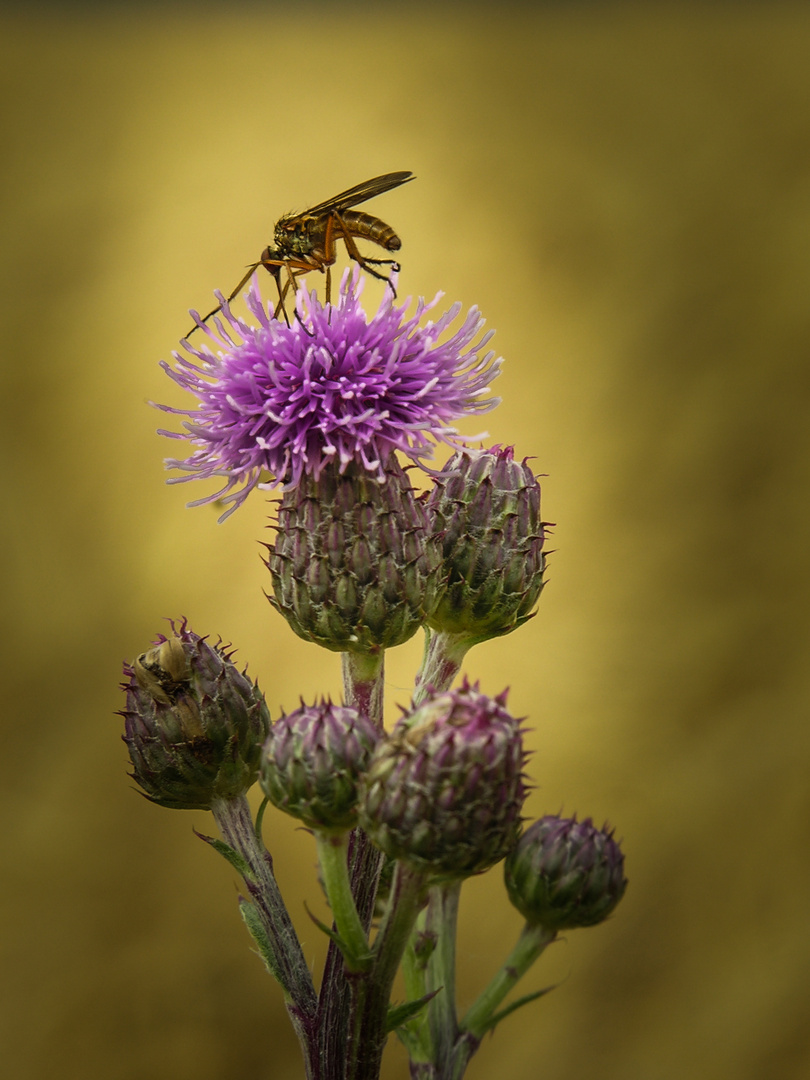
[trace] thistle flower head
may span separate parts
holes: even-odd
[[[534,822],[523,834],[505,863],[505,881],[510,900],[531,924],[539,924],[550,930],[557,930],[596,925],[608,917],[624,895],[627,883],[624,873],[624,855],[609,828],[597,829],[589,818],[581,821],[549,815]]]
[[[306,705],[282,717],[272,725],[263,749],[260,779],[262,790],[274,805],[315,829],[349,829],[356,824],[359,780],[380,738],[380,733],[367,718],[352,708],[323,700],[311,706]]]
[[[520,724],[506,709],[506,692],[492,700],[465,679],[461,688],[432,696],[397,723],[390,736],[378,745],[364,778],[360,822],[375,844],[393,858],[402,859],[441,878],[464,877],[485,870],[505,856],[517,840],[521,809],[526,792],[523,771],[525,761]]]
[[[368,653],[398,645],[410,638],[432,612],[442,587],[439,540],[430,534],[429,519],[404,470],[392,454],[385,467],[382,480],[354,463],[342,474],[335,465],[325,468],[318,478],[305,477],[299,486],[284,492],[278,512],[275,540],[268,561],[274,592],[271,602],[299,636],[331,650]]]
[[[305,475],[317,478],[324,466],[335,462],[342,472],[352,461],[378,475],[395,449],[417,463],[432,455],[434,443],[443,442],[455,447],[479,436],[461,437],[451,423],[465,415],[489,411],[499,402],[489,394],[489,384],[501,365],[486,348],[491,331],[475,342],[484,320],[473,307],[453,335],[446,334],[462,308],[457,303],[435,321],[421,322],[442,296],[427,304],[421,299],[412,315],[405,316],[409,301],[397,307],[389,289],[375,315],[368,319],[359,302],[362,282],[346,272],[337,305],[321,305],[314,294],[298,293],[297,316],[290,326],[273,317],[272,306],[263,303],[255,276],[246,301],[257,326],[236,317],[219,293],[222,309],[213,326],[197,323],[218,351],[182,342],[186,355],[174,352],[175,367],[162,362],[168,376],[199,399],[195,409],[180,409],[158,404],[161,410],[187,417],[182,432],[161,431],[164,435],[187,442],[193,449],[188,457],[167,459],[167,466],[185,472],[169,482],[214,478],[225,482],[217,492],[190,505],[222,500],[235,509],[255,486],[297,485]]]
[[[149,800],[166,807],[181,809],[209,809],[214,800],[238,796],[247,790],[256,779],[261,748],[269,726],[269,716],[263,696],[256,685],[231,662],[231,655],[221,644],[212,645],[189,629],[183,620],[168,638],[160,634],[152,647],[130,664],[124,664],[126,708],[120,712],[125,721],[124,740],[128,748],[133,769],[132,775]]]
[[[544,559],[544,525],[540,517],[540,487],[526,460],[515,462],[512,447],[495,446],[489,449],[465,449],[456,453],[437,477],[427,504],[434,536],[440,539],[447,587],[429,622],[434,629],[469,635],[479,641],[511,632],[530,618],[543,586]]]

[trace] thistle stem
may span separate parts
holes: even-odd
[[[320,1080],[317,1046],[317,1000],[309,969],[274,875],[272,858],[256,831],[247,799],[242,795],[234,798],[214,800],[211,809],[225,843],[242,858],[247,867],[243,879],[272,955],[272,965],[283,989],[288,1012],[302,1048],[308,1080]]]
[[[406,1001],[417,1001],[427,994],[427,959],[423,954],[426,948],[431,947],[426,930],[426,911],[423,909],[418,916],[402,959],[402,969]],[[401,1040],[406,1046],[411,1062],[412,1076],[415,1063],[428,1065],[432,1060],[432,1048],[426,1011],[422,1011],[397,1032]]]
[[[487,1031],[493,1016],[503,1000],[556,936],[556,931],[546,929],[541,926],[526,923],[515,945],[503,965],[464,1016],[461,1022],[461,1030],[470,1034],[479,1041]],[[453,1076],[458,1077],[462,1073],[458,1073]]]
[[[461,880],[436,886],[430,889],[425,930],[435,938],[435,946],[427,963],[426,992],[437,991],[427,1007],[434,1063],[440,1076],[448,1063],[458,1034],[458,1023],[456,1011],[455,986],[457,920],[461,886]]]
[[[477,639],[468,634],[426,630],[427,639],[422,664],[415,680],[414,705],[420,704],[427,696],[429,690],[441,692],[449,688],[461,667],[465,656]]]
[[[322,878],[338,934],[344,946],[343,955],[347,969],[351,972],[358,972],[366,969],[370,958],[370,950],[365,931],[357,911],[352,893],[348,867],[349,833],[345,832],[338,834],[316,831],[315,835]]]
[[[347,1074],[347,1049],[360,1015],[360,996],[364,979],[347,971],[343,955],[335,942],[330,942],[325,963],[318,1005],[321,1061],[324,1069],[323,1080],[344,1080]],[[378,729],[383,729],[384,652],[374,653],[342,653],[344,702],[365,714]],[[365,934],[370,927],[382,859],[381,853],[375,849],[362,829],[356,828],[349,834],[347,855],[348,873],[353,900],[360,926]]]
[[[342,663],[345,704],[354,708],[367,716],[378,729],[383,729],[384,679],[384,651],[374,653],[342,653]]]
[[[431,1076],[426,1074],[418,1080],[461,1080],[470,1060],[477,1050],[484,1035],[490,1028],[497,1009],[507,995],[549,944],[556,938],[556,932],[526,923],[516,944],[505,962],[462,1019],[459,1033],[451,1056],[444,1069],[439,1069]]]
[[[387,1012],[394,978],[415,922],[426,898],[427,879],[425,874],[399,862],[396,866],[387,911],[373,947],[374,961],[368,977],[363,980],[358,1003],[360,1007],[351,1047],[347,1080],[378,1080],[382,1054],[387,1038]]]

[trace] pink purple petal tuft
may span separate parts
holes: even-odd
[[[487,347],[493,331],[479,335],[485,322],[474,306],[454,332],[447,335],[462,310],[457,303],[435,321],[422,320],[438,303],[441,293],[429,304],[420,299],[412,316],[406,315],[410,300],[398,307],[389,291],[370,320],[358,302],[362,287],[358,272],[344,274],[337,305],[322,305],[314,293],[299,292],[296,317],[291,326],[272,317],[273,308],[262,300],[255,276],[246,302],[258,325],[237,318],[225,303],[213,326],[197,323],[217,352],[205,345],[195,348],[184,339],[184,353],[174,352],[174,366],[161,362],[168,376],[198,399],[196,408],[185,410],[157,404],[158,409],[186,417],[181,432],[161,430],[161,434],[192,444],[190,457],[168,459],[166,465],[186,473],[168,482],[215,478],[225,481],[215,493],[188,505],[221,501],[231,504],[224,517],[240,505],[254,487],[295,486],[305,474],[317,477],[327,463],[337,462],[341,472],[352,460],[383,476],[383,463],[396,450],[420,465],[433,454],[434,445],[441,442],[457,449],[483,435],[461,437],[452,423],[467,416],[490,411],[500,400],[490,394],[490,381],[498,374],[501,362]]]

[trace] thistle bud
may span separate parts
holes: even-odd
[[[530,618],[543,586],[544,557],[544,525],[540,518],[540,487],[526,461],[514,462],[512,447],[459,451],[444,468],[426,504],[432,516],[434,535],[441,538],[446,589],[428,624],[436,630],[472,635],[478,641],[509,633]]]
[[[316,478],[303,476],[298,485],[284,493],[278,514],[277,531],[268,562],[274,590],[273,604],[299,636],[334,651],[375,652],[404,642],[412,636],[435,606],[440,581],[438,540],[430,537],[426,512],[396,460],[391,458],[385,469],[385,482],[352,462],[341,474],[337,466],[327,465]]]
[[[234,797],[246,791],[256,780],[262,743],[269,727],[269,716],[264,699],[257,686],[231,662],[231,654],[220,644],[213,646],[187,628],[185,620],[178,628],[172,623],[172,637],[159,636],[153,647],[124,668],[127,707],[119,713],[125,718],[125,739],[133,768],[132,775],[148,799],[162,806],[179,809],[209,809],[214,800]]]
[[[305,706],[281,718],[272,725],[263,749],[259,784],[268,798],[278,808],[301,820],[311,828],[321,830],[344,830],[354,827],[357,819],[358,783],[380,738],[380,733],[368,719],[354,709],[322,700],[319,705]]]
[[[627,881],[624,875],[624,857],[612,831],[597,829],[589,818],[581,822],[554,816],[545,816],[532,824],[523,834],[505,863],[505,881],[510,900],[531,924],[538,924],[550,930],[557,930],[596,925],[608,917],[618,904],[626,889]]]
[[[393,858],[401,859],[443,878],[460,878],[485,870],[505,856],[517,840],[522,805],[526,792],[522,770],[525,760],[519,722],[505,710],[506,692],[492,700],[466,681],[460,689],[428,697],[421,706],[399,720],[389,737],[378,745],[364,778],[360,822],[375,844]]]

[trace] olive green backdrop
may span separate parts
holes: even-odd
[[[213,288],[229,290],[271,237],[272,222],[382,171],[412,169],[418,180],[369,204],[403,236],[401,291],[481,305],[507,363],[497,385],[504,404],[486,420],[492,441],[510,442],[541,471],[555,551],[537,619],[514,636],[474,650],[465,669],[493,694],[510,684],[512,708],[531,725],[532,815],[563,810],[614,822],[626,848],[630,889],[612,921],[557,945],[526,981],[526,990],[558,982],[555,992],[505,1022],[474,1060],[469,1077],[520,1080],[798,1080],[810,1071],[810,815],[808,811],[808,396],[810,376],[810,12],[804,3],[473,5],[193,5],[4,10],[0,20],[4,485],[2,813],[2,1061],[13,1080],[292,1080],[302,1073],[278,992],[253,954],[237,913],[235,873],[191,832],[214,830],[206,814],[161,811],[134,794],[120,737],[120,661],[143,650],[169,616],[188,615],[195,630],[232,640],[266,692],[271,711],[339,688],[339,659],[295,639],[261,594],[270,584],[259,557],[270,507],[260,493],[223,526],[213,510],[183,508],[201,489],[165,487],[162,458],[171,451],[148,400],[182,401],[157,365],[189,328],[188,307],[209,310]],[[468,1002],[498,965],[520,928],[495,870],[466,888],[460,949],[461,997]],[[324,946],[302,904],[323,915],[310,837],[269,813],[266,836],[309,957],[319,966]],[[389,698],[405,705],[421,644],[415,640],[389,656]],[[388,1080],[408,1075],[404,1053],[393,1045],[385,1062]]]

